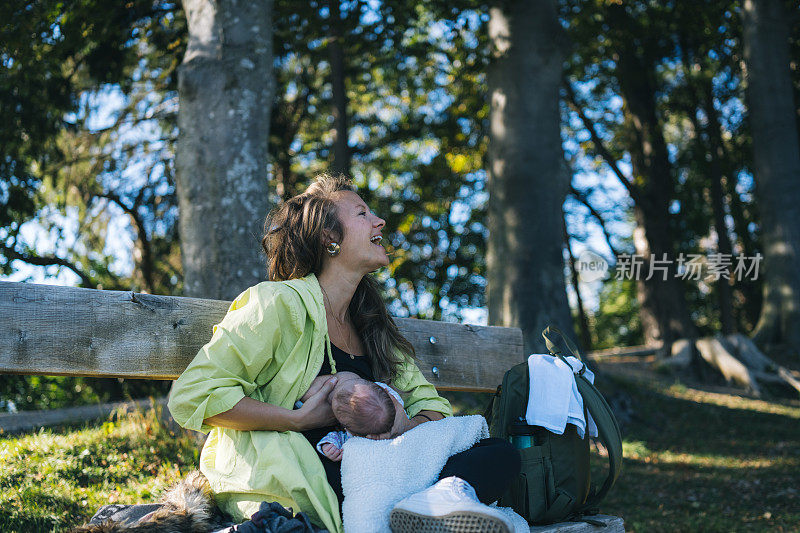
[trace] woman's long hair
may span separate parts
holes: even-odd
[[[344,177],[322,174],[302,193],[287,200],[272,211],[266,220],[262,246],[267,256],[268,276],[271,281],[281,281],[304,277],[311,273],[319,276],[326,253],[324,237],[326,230],[340,242],[344,237],[333,196],[340,191],[357,192],[351,181]],[[362,278],[348,307],[351,320],[364,347],[376,380],[381,381],[392,381],[397,377],[401,360],[396,353],[396,349],[413,358],[415,354],[413,346],[399,331],[384,304],[376,281],[368,274]]]

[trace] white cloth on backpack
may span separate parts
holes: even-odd
[[[480,440],[489,436],[486,420],[480,415],[449,417],[436,421],[424,423],[393,439],[387,440],[372,440],[360,437],[352,437],[344,444],[341,470],[344,499],[342,509],[344,529],[348,532],[390,532],[389,515],[395,504],[405,497],[425,489],[433,484],[450,456],[468,449]]]
[[[541,426],[556,434],[563,434],[567,424],[575,424],[579,437],[584,438],[587,423],[584,415],[584,405],[572,372],[580,370],[583,363],[573,356],[565,357],[569,365],[553,355],[533,354],[528,357],[528,363],[530,382],[528,402],[526,412],[526,422],[530,425]],[[591,415],[588,415],[589,435],[595,438],[599,434]],[[594,380],[594,374],[587,368],[584,375],[592,384]]]

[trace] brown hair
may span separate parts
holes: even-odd
[[[342,387],[334,393],[333,405],[335,405],[334,414],[341,424],[353,434],[358,436],[373,435],[378,435],[389,432],[393,425],[396,414],[396,408],[388,392],[376,384],[359,378],[350,386]]]
[[[334,196],[339,191],[357,192],[351,181],[343,176],[319,175],[304,192],[285,201],[272,211],[267,217],[262,245],[267,257],[268,277],[271,281],[281,281],[304,277],[312,273],[316,275],[320,274],[326,254],[324,232],[328,231],[339,241],[344,238],[343,229],[338,217]],[[410,357],[415,357],[415,351],[410,342],[400,334],[381,297],[378,284],[371,275],[365,275],[361,280],[350,302],[348,309],[353,325],[363,344],[375,378],[380,381],[392,381],[397,377],[402,360],[396,354],[397,350]]]

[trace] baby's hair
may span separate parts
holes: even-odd
[[[393,425],[396,414],[395,406],[388,392],[375,383],[364,380],[359,380],[351,387],[344,387],[334,393],[333,402],[336,408],[334,413],[341,424],[354,435],[360,436],[371,435],[377,435],[389,432]]]

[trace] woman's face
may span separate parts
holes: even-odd
[[[339,191],[334,198],[337,208],[338,217],[343,227],[343,237],[339,243],[341,248],[339,254],[334,259],[340,264],[356,271],[361,271],[365,274],[389,264],[389,259],[381,243],[381,231],[385,224],[384,220],[376,216],[356,193],[349,191]]]

